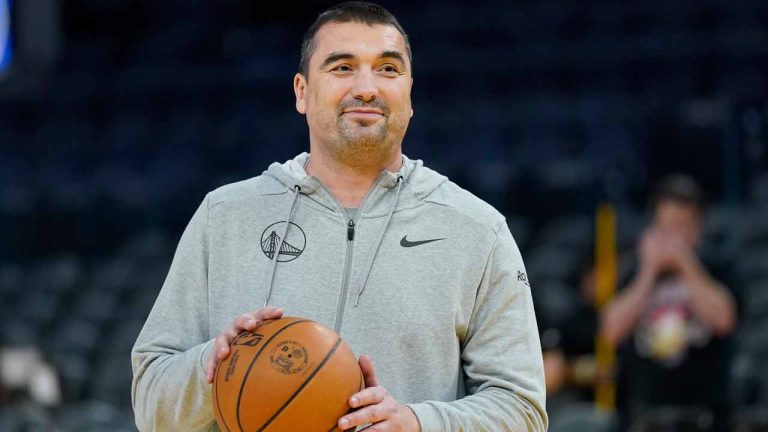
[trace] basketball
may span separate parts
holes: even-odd
[[[217,366],[213,383],[213,410],[220,429],[225,432],[256,431],[262,432],[291,431],[321,432],[338,431],[336,424],[341,417],[350,411],[348,401],[351,396],[365,387],[362,373],[355,355],[346,342],[332,330],[314,321],[297,317],[284,317],[261,326],[250,332],[243,332],[232,342],[229,356]]]

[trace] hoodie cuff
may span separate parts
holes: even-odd
[[[446,430],[441,417],[438,411],[433,405],[426,403],[417,403],[415,404],[407,404],[406,406],[412,410],[416,416],[421,428],[421,432],[442,432]]]

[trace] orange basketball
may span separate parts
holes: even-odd
[[[254,332],[243,332],[233,341],[229,355],[216,369],[213,385],[213,410],[220,429],[225,432],[240,432],[313,431],[324,432],[337,431],[336,422],[351,409],[347,403],[351,396],[364,388],[363,376],[355,355],[346,343],[332,330],[311,320],[295,317],[284,317],[259,327]]]

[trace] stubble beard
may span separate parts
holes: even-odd
[[[337,124],[340,150],[344,152],[348,158],[352,158],[356,160],[360,160],[381,152],[386,147],[387,129],[387,117],[372,124],[365,125],[355,120],[345,119],[342,115],[337,119]]]
[[[388,129],[388,116],[372,124],[365,124],[357,120],[345,118],[343,115],[338,117],[336,122],[337,138],[330,146],[338,159],[349,165],[362,167],[367,166],[377,166],[387,161],[396,144],[391,133]]]

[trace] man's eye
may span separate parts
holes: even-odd
[[[348,65],[340,65],[333,68],[333,71],[345,72],[349,72],[352,71],[351,67]]]
[[[382,67],[382,69],[383,71],[389,73],[399,73],[399,70],[393,65],[386,65]]]

